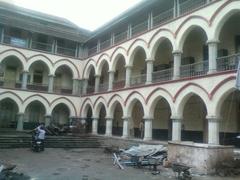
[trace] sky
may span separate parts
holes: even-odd
[[[140,2],[142,0],[4,0],[4,1],[13,3],[19,6],[23,7],[58,16],[68,19],[80,27],[92,31],[100,27],[109,21],[129,8]]]

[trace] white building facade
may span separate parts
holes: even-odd
[[[42,50],[36,36],[26,36],[28,47],[19,47],[22,42],[19,38],[14,38],[9,27],[2,26],[2,32],[0,48],[1,77],[0,100],[0,108],[2,116],[0,120],[0,128],[7,128],[11,127],[20,130],[26,129],[39,122],[54,123],[61,125],[67,124],[74,120],[83,120],[87,122],[87,129],[89,133],[126,138],[141,138],[139,126],[141,121],[144,121],[145,128],[143,140],[187,140],[215,144],[234,144],[232,139],[240,133],[240,94],[235,87],[237,67],[240,56],[240,0],[234,0],[175,0],[171,1],[160,1],[144,2],[120,17],[111,23],[91,34],[88,38],[71,43],[62,41],[56,38],[48,38],[50,52],[45,43]]]

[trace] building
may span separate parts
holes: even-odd
[[[38,122],[44,122],[48,125],[52,122],[62,125],[78,119],[86,121],[88,132],[110,136],[119,136],[123,138],[140,138],[139,124],[144,119],[145,130],[143,140],[188,140],[216,144],[233,144],[232,139],[240,133],[240,94],[235,87],[237,65],[240,57],[240,0],[146,0],[117,17],[107,24],[92,33],[78,27],[64,19],[47,15],[1,3],[0,19],[1,29],[0,60],[1,65],[0,98],[0,128],[15,128],[19,130],[31,128]]]

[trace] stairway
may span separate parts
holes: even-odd
[[[82,135],[80,136],[47,136],[46,140],[45,141],[45,147],[48,148],[100,148],[101,146],[101,140],[99,137],[88,135]],[[0,134],[0,149],[3,148],[30,148],[31,144],[31,135],[23,134],[16,134],[12,135]]]

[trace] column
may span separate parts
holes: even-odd
[[[27,71],[23,71],[22,74],[22,81],[21,88],[23,89],[27,89],[27,85],[28,73]]]
[[[181,141],[181,124],[182,118],[178,117],[171,116],[173,117],[171,117],[172,119],[172,141]]]
[[[153,67],[153,64],[154,60],[152,59],[146,59],[147,67],[146,82],[146,84],[151,84],[152,82]]]
[[[4,27],[2,27],[1,30],[1,43],[4,43]]]
[[[46,127],[50,126],[51,122],[51,115],[46,115],[45,118],[45,127]]]
[[[114,75],[115,72],[113,71],[109,71],[109,86],[108,91],[112,91],[113,89]]]
[[[106,118],[106,134],[104,135],[108,136],[112,136],[112,128],[113,118]]]
[[[176,0],[176,17],[180,16],[180,5],[179,0]]]
[[[19,131],[22,131],[23,129],[24,117],[24,113],[18,113],[17,116],[17,129],[15,130]]]
[[[125,88],[127,88],[131,86],[131,78],[132,66],[125,66],[126,70],[126,75]]]
[[[89,79],[83,79],[83,89],[82,94],[85,95],[87,94],[88,80]]]
[[[129,124],[130,118],[128,117],[123,117],[123,133],[122,138],[128,138],[130,134],[130,131],[129,133],[130,129]]]
[[[54,75],[49,75],[48,78],[49,78],[48,81],[48,92],[51,93],[53,92],[54,79]]]
[[[127,35],[127,39],[131,39],[132,35],[132,25],[130,23],[128,26]]]
[[[78,89],[79,85],[79,80],[77,79],[73,79],[73,85],[72,94],[74,95],[78,95],[79,93],[78,94],[79,90],[78,92],[79,88]]]
[[[98,93],[99,91],[100,79],[100,75],[95,75],[95,93]]]
[[[148,15],[148,30],[151,30],[153,26],[153,16],[151,11]]]
[[[97,53],[100,52],[101,48],[101,44],[100,40],[98,40],[97,45]]]
[[[181,56],[182,52],[180,51],[173,51],[174,60],[174,64],[173,77],[174,81],[175,79],[179,79],[180,77],[180,72],[181,60]]]
[[[214,144],[218,145],[219,143],[219,124],[220,118],[214,117],[207,117],[208,121],[208,144]]]
[[[209,73],[213,73],[217,71],[217,50],[219,41],[214,40],[210,40],[208,41],[207,42],[208,46],[209,58],[209,69],[208,73],[211,74]]]
[[[152,123],[153,119],[151,118],[144,118],[144,141],[152,140]]]
[[[92,134],[93,134],[97,135],[98,133],[97,134],[98,126],[98,118],[93,118],[92,123]]]
[[[115,43],[115,34],[113,32],[111,35],[111,45],[112,47]]]

